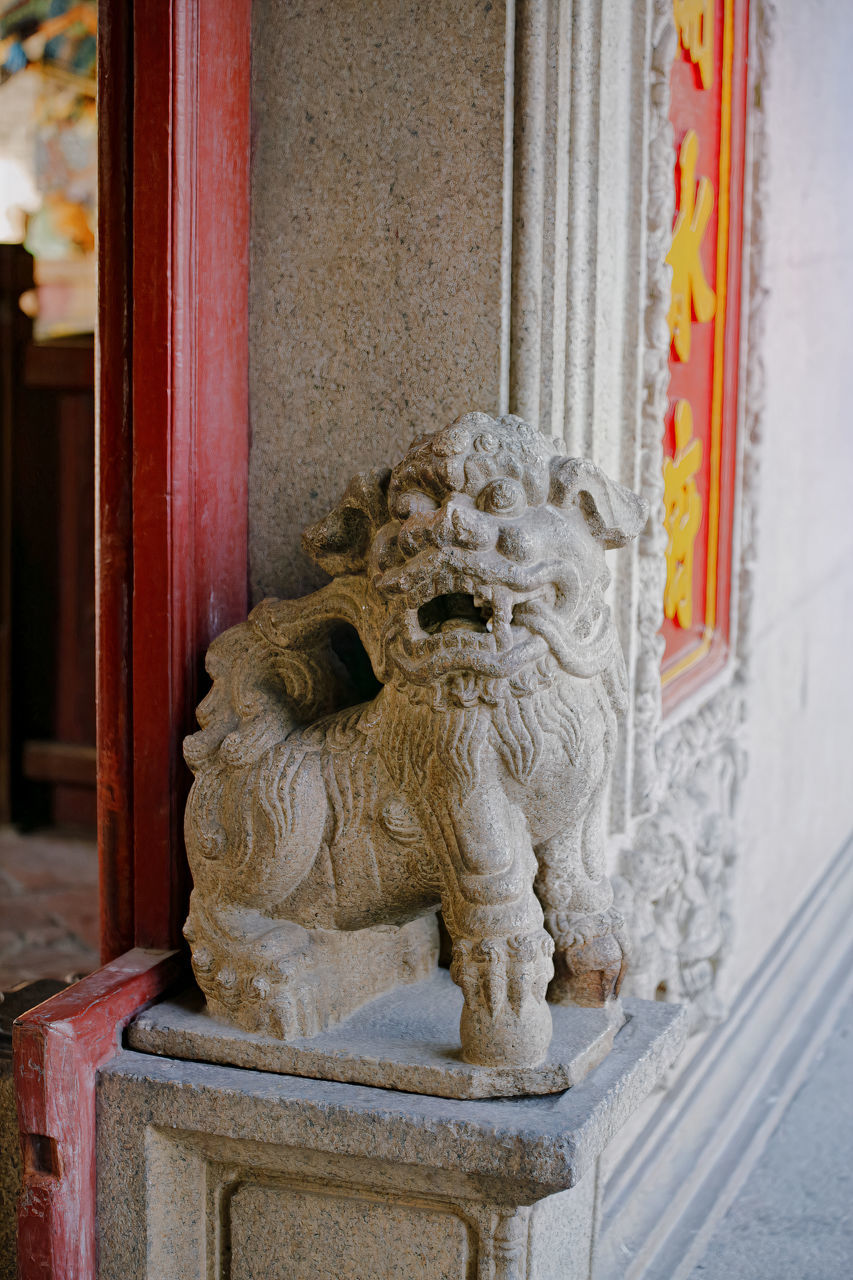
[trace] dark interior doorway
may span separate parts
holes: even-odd
[[[4,755],[0,820],[26,828],[55,825],[95,831],[94,452],[94,349],[92,335],[68,336],[36,342],[30,320],[21,311],[18,300],[32,285],[32,258],[21,245],[0,245],[0,336],[5,506],[3,549],[5,598],[3,673]]]

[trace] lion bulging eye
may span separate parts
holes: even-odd
[[[514,479],[504,477],[493,481],[482,490],[477,500],[478,507],[490,514],[512,516],[520,514],[527,506],[526,496],[522,485]]]
[[[437,510],[438,504],[434,498],[422,491],[413,489],[405,491],[397,495],[393,501],[393,513],[398,520],[404,521],[417,514],[424,514]]]

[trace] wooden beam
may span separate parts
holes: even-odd
[[[95,747],[65,742],[29,740],[23,744],[23,775],[34,781],[92,787],[96,785],[97,755]]]
[[[248,367],[248,232],[250,137],[250,3],[244,0],[199,5],[172,0],[171,22],[165,21],[162,0],[137,0],[134,9],[134,102],[132,423],[133,441],[133,572],[132,627],[134,916],[136,945],[175,946],[186,914],[189,880],[182,838],[183,810],[191,778],[182,758],[182,741],[194,724],[206,647],[221,630],[246,616],[247,601]]]
[[[148,952],[136,950],[106,966],[16,1019],[13,1030],[14,1071],[24,1177],[18,1208],[18,1273],[20,1280],[95,1280],[97,1273],[96,1238],[96,1072],[119,1051],[121,1029],[137,1011],[154,1001],[182,974],[182,959],[177,952]]]
[[[69,391],[92,391],[95,374],[93,341],[91,337],[84,337],[78,340],[63,339],[61,343],[30,343],[26,348],[23,377],[25,385],[33,389],[49,389]]]

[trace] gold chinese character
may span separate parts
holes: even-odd
[[[703,89],[709,89],[713,83],[714,30],[713,7],[713,0],[673,0],[675,24],[683,47],[690,56],[692,62],[698,66]]]
[[[684,136],[679,155],[681,183],[678,215],[675,224],[672,244],[666,260],[673,268],[671,302],[667,319],[677,358],[682,362],[690,358],[692,317],[703,323],[712,319],[715,313],[716,299],[714,291],[705,280],[700,254],[702,241],[713,207],[713,189],[708,179],[703,177],[696,183],[695,174],[698,152],[698,137],[692,129]]]
[[[702,501],[695,482],[702,460],[702,441],[693,437],[693,415],[689,402],[682,399],[676,404],[674,420],[676,450],[673,458],[666,458],[663,465],[665,514],[664,525],[669,537],[666,555],[667,576],[664,598],[665,615],[669,619],[676,618],[679,627],[689,628],[692,622],[694,545],[702,515]]]

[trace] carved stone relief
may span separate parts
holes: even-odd
[[[635,993],[688,1004],[693,1029],[699,1031],[726,1014],[717,986],[732,934],[731,890],[738,849],[737,795],[747,763],[740,739],[747,708],[760,436],[764,402],[764,380],[761,350],[765,288],[762,264],[762,223],[766,177],[762,94],[774,9],[769,3],[752,4],[751,81],[744,223],[744,312],[741,337],[740,473],[731,659],[723,683],[671,725],[661,719],[660,668],[665,539],[659,513],[662,488],[662,423],[666,400],[668,333],[665,317],[670,285],[663,257],[672,225],[672,131],[669,122],[669,71],[676,47],[671,4],[656,0],[651,62],[647,224],[648,270],[644,365],[646,370],[640,490],[650,503],[653,515],[639,542],[638,648],[635,670],[633,716],[633,820],[618,847],[617,901],[625,914],[633,948],[629,988]]]
[[[186,837],[195,886],[187,928],[195,974],[212,1011],[246,1028],[288,1037],[312,1035],[387,988],[423,977],[435,963],[435,911],[440,905],[453,945],[451,975],[465,997],[459,1034],[467,1063],[528,1067],[544,1061],[551,1038],[550,1002],[600,1006],[617,993],[624,969],[622,925],[605,867],[603,807],[626,684],[623,654],[604,594],[610,580],[603,551],[628,544],[646,523],[647,504],[587,461],[564,457],[557,444],[517,417],[473,413],[416,443],[393,470],[357,475],[332,513],[305,533],[305,548],[333,581],[303,600],[265,601],[212,645],[207,660],[214,687],[199,709],[200,730],[184,747],[196,778],[187,808]]]
[[[655,812],[637,824],[629,848],[622,853],[614,887],[617,904],[631,924],[632,951],[627,989],[639,996],[687,1004],[694,1032],[716,1022],[726,1013],[717,993],[718,973],[728,951],[732,920],[731,904],[736,847],[735,807],[745,759],[737,740],[742,706],[738,692],[730,689],[660,740],[658,755],[662,775],[670,779],[665,797]]]
[[[671,4],[658,2],[654,4],[649,71],[649,117],[647,149],[646,296],[643,337],[643,395],[639,436],[640,488],[650,505],[651,516],[638,543],[638,598],[636,622],[632,758],[632,814],[637,815],[652,812],[662,789],[656,754],[656,744],[661,722],[661,667],[664,644],[660,631],[663,620],[663,600],[666,571],[665,556],[667,541],[663,523],[663,428],[669,380],[669,331],[667,317],[670,295],[671,268],[665,262],[671,238],[674,207],[672,127],[669,120],[670,72],[677,45]]]

